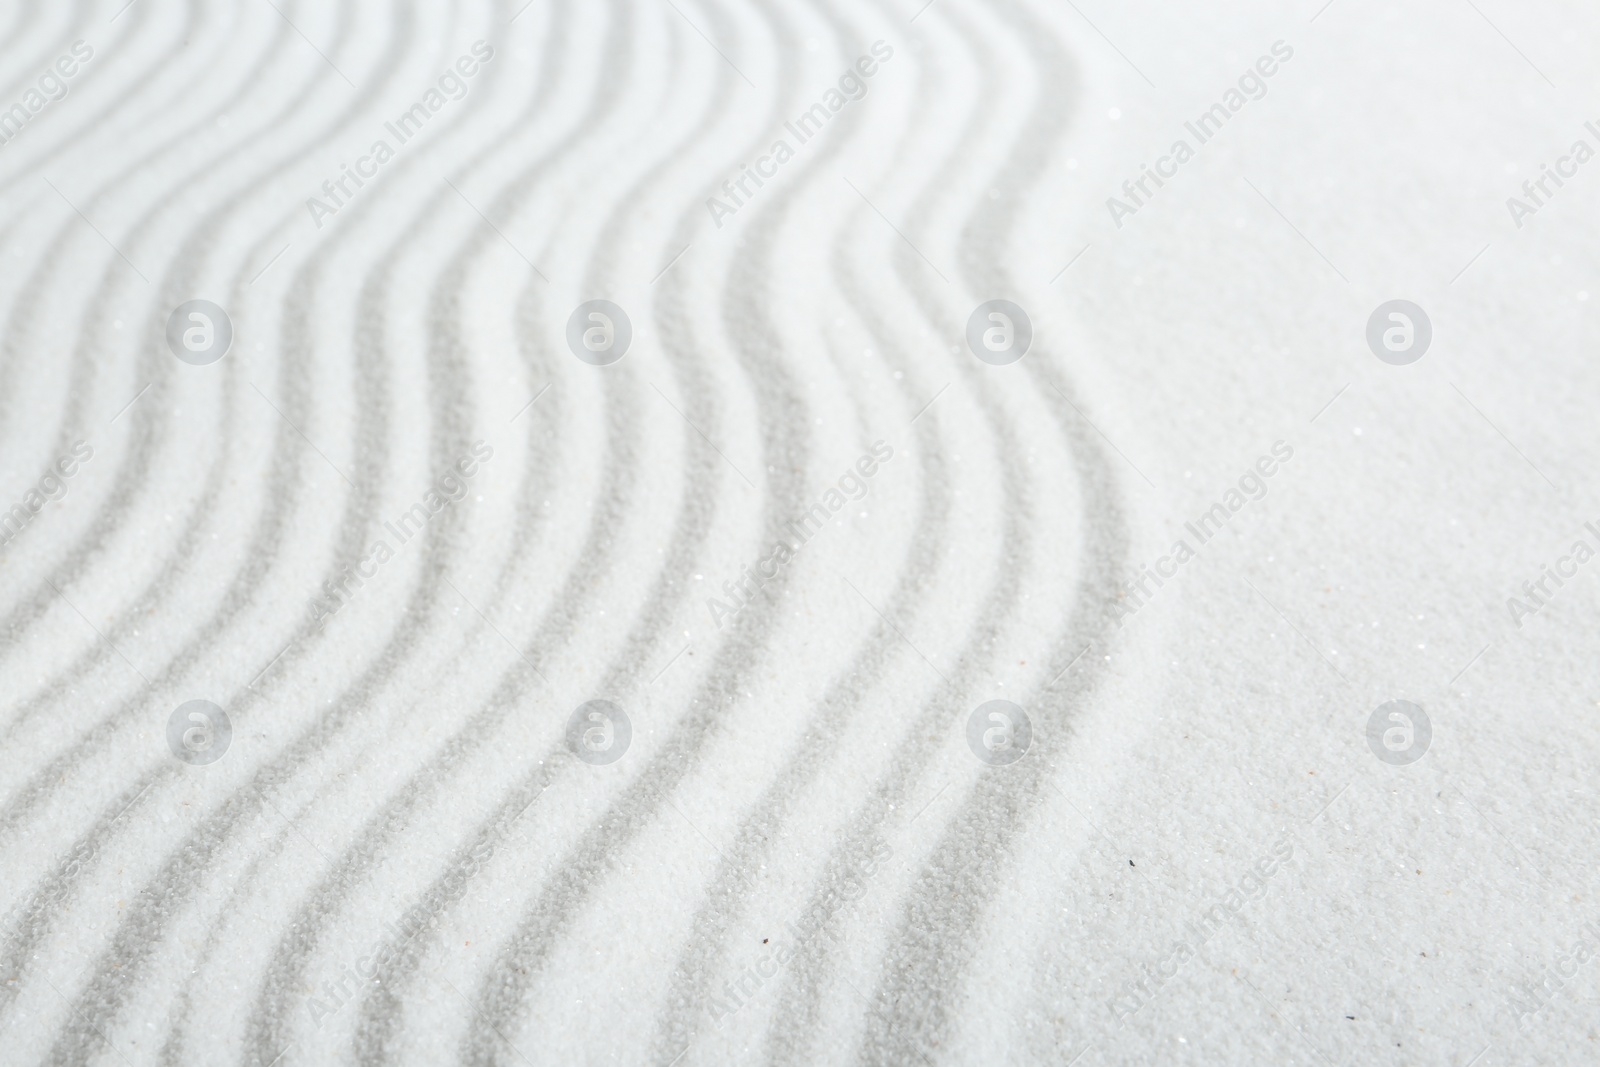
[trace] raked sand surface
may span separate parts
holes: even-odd
[[[1600,1060],[1599,752],[1600,9],[1571,0],[1186,4],[1097,0],[269,0],[36,0],[0,7],[0,410],[0,1063],[65,1065],[700,1064],[1592,1064]]]

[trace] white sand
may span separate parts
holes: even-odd
[[[0,1061],[35,1064],[1115,1063],[1592,1064],[1600,911],[1585,891],[1594,850],[1600,500],[1594,493],[1596,230],[1600,152],[1595,10],[1578,4],[1310,4],[792,3],[133,4],[69,2],[0,10],[0,176],[0,509],[12,509],[0,556]],[[1024,308],[1034,339],[1021,360],[997,366],[968,350],[968,316],[993,298]],[[1420,360],[1390,363],[1367,347],[1368,316],[1392,299],[1419,305],[1432,327]],[[625,310],[632,339],[620,362],[569,350],[568,318],[597,298]],[[220,360],[168,347],[168,317],[191,299],[223,307],[233,340]],[[973,709],[998,699],[1025,710],[1032,743],[1015,763],[983,748]],[[1397,754],[1368,742],[1369,717],[1390,700],[1420,706],[1431,729],[1379,716]]]

